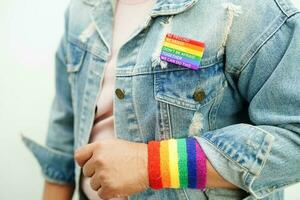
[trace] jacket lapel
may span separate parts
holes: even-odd
[[[113,20],[114,14],[116,7],[117,0],[82,0],[86,3],[93,6],[91,13],[91,18],[94,22],[96,26],[96,29],[101,39],[104,43],[108,50],[109,55],[111,52],[112,38],[113,24]],[[175,15],[185,11],[193,6],[199,0],[157,0],[153,8],[151,13],[151,17],[155,17],[165,15]]]

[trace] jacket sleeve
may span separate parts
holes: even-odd
[[[295,14],[288,18],[285,22],[259,50],[252,58],[248,64],[243,67],[237,75],[230,74],[235,77],[235,86],[243,98],[247,101],[249,118],[252,124],[236,124],[219,129],[210,132],[206,132],[201,135],[196,137],[206,153],[208,158],[216,170],[228,181],[247,191],[255,197],[259,199],[267,196],[273,192],[300,181],[300,94],[299,90],[300,84],[300,14]]]
[[[35,142],[28,138],[23,136],[23,140],[25,144],[31,151],[37,159],[41,167],[44,177],[51,182],[61,184],[74,184],[74,168],[75,168],[73,156],[73,142],[74,138],[73,133],[73,126],[74,124],[72,103],[70,87],[68,80],[68,75],[66,69],[66,40],[67,26],[68,8],[65,13],[65,19],[66,23],[65,28],[65,33],[56,52],[55,61],[55,96],[52,103],[49,119],[46,143],[45,147]]]

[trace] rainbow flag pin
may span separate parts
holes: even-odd
[[[168,33],[165,38],[160,56],[160,59],[170,63],[176,64],[185,67],[195,70],[199,69],[200,67],[200,63],[204,53],[205,47],[205,43],[190,39],[172,34]]]

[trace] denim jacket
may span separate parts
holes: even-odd
[[[300,181],[300,17],[299,10],[288,0],[157,0],[150,16],[139,26],[119,51],[115,79],[115,90],[121,91],[123,95],[114,95],[115,132],[118,138],[138,142],[146,143],[151,140],[160,140],[173,138],[196,137],[214,168],[228,181],[238,186],[242,190],[208,189],[204,192],[194,189],[181,189],[147,190],[129,197],[129,199],[188,199],[192,200],[219,199],[269,199],[276,200],[283,199],[283,188]],[[111,54],[112,31],[115,2],[108,0],[72,0],[65,14],[65,33],[56,54],[56,92],[51,111],[48,132],[45,147],[27,138],[23,138],[25,143],[33,153],[41,166],[44,177],[49,181],[64,184],[75,184],[77,193],[79,189],[80,167],[74,162],[73,151],[88,142],[94,118],[97,99],[101,86],[105,66]],[[166,33],[170,33],[204,42],[206,46],[200,69],[194,70],[160,60],[160,52]]]

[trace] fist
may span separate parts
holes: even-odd
[[[91,177],[90,182],[91,188],[96,191],[99,197],[103,199],[108,199],[116,197],[125,197],[146,190],[149,186],[147,165],[148,161],[148,155],[147,144],[131,142],[118,139],[106,139],[83,146],[75,152],[75,159],[82,168],[83,173],[85,177]]]

